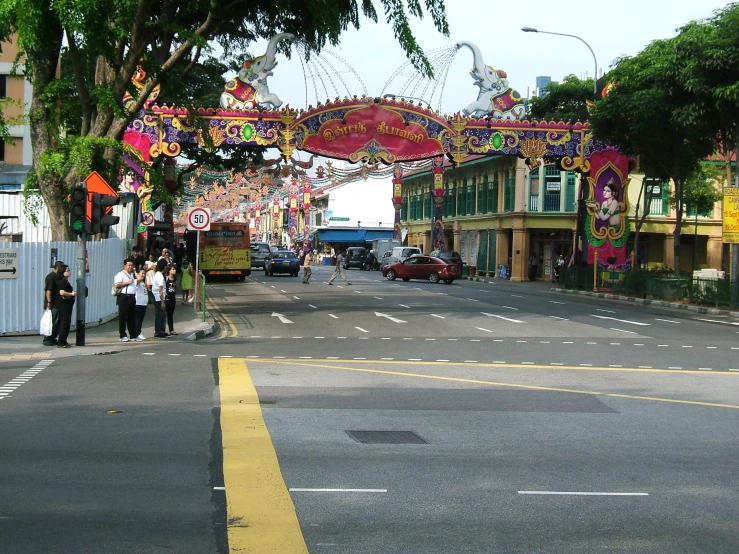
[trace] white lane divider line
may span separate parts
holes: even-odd
[[[374,298],[379,300],[383,300],[383,298],[375,296]]]
[[[568,318],[564,318],[556,316],[548,316],[551,318],[559,320],[569,320]]]
[[[508,306],[504,305],[500,306],[507,309],[509,309],[513,310],[518,311],[518,308]]]
[[[281,289],[280,292],[283,293],[287,293],[287,291]]]
[[[515,323],[523,323],[523,321],[505,317],[500,315],[481,312],[485,316],[498,318],[503,320]]]
[[[429,314],[433,317],[435,317],[441,319],[446,319],[444,318],[446,317],[435,314]]]
[[[399,304],[399,306],[405,308],[410,309],[410,307],[406,305],[402,304]]]
[[[20,386],[30,381],[34,377],[51,364],[55,360],[41,360],[35,365],[7,383],[4,386],[0,387],[0,400],[1,400],[7,397],[17,390]]]
[[[476,327],[474,328],[488,333],[492,333],[493,331],[484,328]]]
[[[655,318],[655,320],[663,322],[671,323],[675,324],[679,324],[682,322],[678,321],[670,320],[667,319]]]
[[[556,301],[550,301],[550,303],[559,304],[559,305],[563,305],[565,304],[564,302]]]
[[[333,318],[335,319],[339,319],[339,317],[333,314],[329,313],[328,315]]]
[[[692,318],[692,319],[701,321],[717,323],[728,325],[737,326],[739,326],[739,323],[726,321],[709,319],[703,318],[699,318],[695,317],[697,318]]]
[[[577,496],[649,496],[649,494],[644,492],[594,492],[572,491],[518,491],[518,495],[554,495]]]
[[[360,294],[362,293],[362,291],[356,290],[353,292]]]
[[[525,297],[521,295],[511,294],[512,297],[523,298]]]
[[[387,493],[387,489],[359,489],[337,488],[288,488],[289,492],[307,492],[330,493]]]
[[[610,320],[641,326],[649,326],[652,324],[641,322],[637,322],[629,320],[625,320],[611,317],[607,316],[603,316],[591,314],[591,316],[599,319]]]
[[[300,297],[296,296],[293,296],[294,299],[299,300],[300,300]]]
[[[596,309],[596,311],[598,311],[606,313],[616,313],[616,311],[604,309]]]
[[[615,328],[609,328],[612,330],[626,333],[631,334],[638,334],[637,332],[631,331]]]
[[[317,306],[310,304],[308,306],[314,309],[318,309]]]
[[[362,332],[367,333],[368,333],[368,331],[360,327],[356,327],[354,328]]]

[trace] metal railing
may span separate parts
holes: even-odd
[[[693,277],[689,275],[680,275],[666,271],[635,270],[622,272],[588,266],[586,267],[564,267],[561,271],[559,283],[562,288],[577,290],[594,290],[602,292],[609,292],[646,299],[719,307],[731,307],[731,279],[708,279]]]

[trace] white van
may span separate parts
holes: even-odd
[[[391,252],[390,256],[386,257],[382,259],[382,267],[400,261],[402,262],[411,256],[416,255],[421,255],[422,251],[416,247],[405,247],[401,246],[399,247],[394,247]]]

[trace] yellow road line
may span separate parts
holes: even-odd
[[[219,359],[219,388],[221,405],[220,420],[222,433],[224,482],[227,502],[229,552],[243,552],[288,554],[308,552],[291,498],[281,473],[276,453],[264,421],[257,393],[250,376],[245,359]]]
[[[215,310],[224,320],[228,325],[230,330],[230,337],[234,337],[238,336],[239,332],[235,325],[228,316],[226,316],[220,307],[212,298],[213,297],[208,296],[207,299],[208,302],[213,305]],[[227,336],[222,338],[228,338]]]
[[[338,359],[324,360],[316,358],[315,362],[335,363],[350,362],[356,364],[411,365],[455,367],[513,368],[530,369],[579,371],[592,372],[618,372],[651,373],[683,374],[700,375],[729,375],[739,377],[739,372],[725,371],[685,370],[677,370],[658,368],[606,367],[594,366],[556,366],[540,364],[531,364],[468,362],[449,362],[398,360],[370,360]],[[273,361],[275,358],[249,358],[250,361]],[[278,361],[285,361],[306,362],[306,358],[296,359],[282,359]]]
[[[563,392],[588,395],[620,398],[710,407],[735,409],[739,409],[739,405],[707,402],[678,399],[592,391],[515,383],[492,381],[436,375],[431,375],[403,372],[340,366],[327,363],[311,363],[304,360],[294,360],[263,358],[250,359],[251,362],[269,362],[277,364],[330,369],[406,377],[473,384],[555,392]],[[525,367],[534,367],[526,365]]]

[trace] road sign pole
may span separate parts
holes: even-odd
[[[76,346],[85,346],[85,340],[86,301],[86,235],[84,231],[78,235],[77,248],[77,271],[76,288],[77,294],[76,301],[77,305],[76,310]]]
[[[195,269],[195,308],[196,312],[198,311],[200,302],[200,298],[201,290],[200,292],[201,282],[199,272],[199,265],[200,243],[200,232],[198,229],[197,233],[196,244]]]

